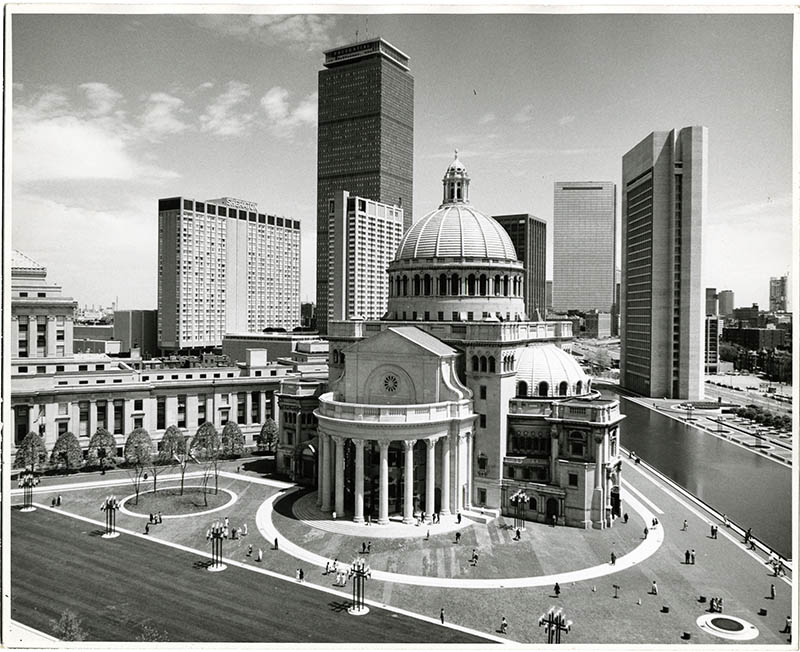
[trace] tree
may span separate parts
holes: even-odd
[[[138,504],[138,499],[142,480],[145,474],[145,467],[151,462],[152,454],[152,442],[149,433],[143,428],[136,428],[129,435],[126,441],[124,452],[125,459],[130,468],[129,473],[136,493],[135,504]]]
[[[31,431],[23,438],[22,442],[18,445],[14,462],[14,468],[28,468],[33,471],[35,471],[43,466],[47,460],[47,453],[45,445],[41,437],[38,433]]]
[[[51,463],[57,468],[65,468],[67,471],[79,468],[83,462],[82,450],[77,438],[70,432],[66,432],[59,436],[55,443],[51,452]]]
[[[99,462],[102,472],[105,473],[105,464],[107,459],[113,459],[116,449],[116,442],[113,436],[104,427],[98,427],[95,433],[90,440],[87,456],[87,460],[91,464]]]
[[[222,450],[223,455],[227,457],[236,457],[241,456],[244,452],[245,439],[238,424],[230,421],[224,426],[221,438]]]
[[[277,439],[278,429],[276,422],[271,417],[267,418],[262,426],[258,440],[257,447],[259,451],[265,451],[269,452],[273,450],[274,445]]]
[[[50,624],[55,637],[64,641],[83,641],[86,637],[86,632],[82,629],[80,619],[75,612],[69,609],[65,609],[61,614],[61,618],[57,621],[51,619]]]
[[[218,493],[218,468],[221,451],[221,439],[214,425],[208,422],[204,422],[198,429],[189,447],[190,453],[193,458],[204,466],[203,486],[204,500],[207,506],[206,489],[208,478],[208,474],[213,468],[215,480],[215,494]]]
[[[177,463],[180,469],[181,475],[181,481],[180,494],[183,495],[184,489],[184,477],[189,458],[187,453],[186,440],[184,434],[177,426],[171,425],[165,431],[161,441],[160,450],[163,459],[172,463]]]

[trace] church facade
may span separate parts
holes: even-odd
[[[316,482],[319,508],[341,517],[385,523],[393,516],[411,524],[418,518],[478,511],[576,527],[608,528],[620,511],[619,401],[602,398],[568,350],[572,337],[571,322],[527,322],[524,308],[523,267],[505,230],[498,222],[474,209],[469,198],[470,177],[457,156],[445,172],[442,206],[421,218],[407,231],[388,270],[390,293],[387,313],[381,321],[337,321],[329,324],[329,391],[319,397]]]

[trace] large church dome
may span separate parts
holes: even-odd
[[[591,392],[590,380],[573,356],[554,344],[548,343],[529,346],[520,350],[517,365],[517,396],[523,398],[544,398],[585,396]]]

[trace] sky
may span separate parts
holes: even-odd
[[[708,128],[709,145],[707,210],[703,224],[703,287],[734,290],[736,305],[768,305],[768,279],[789,272],[792,259],[792,15],[617,14],[403,15],[369,14],[151,15],[16,14],[12,17],[11,244],[48,267],[48,278],[81,304],[109,305],[117,298],[121,309],[157,307],[157,199],[179,195],[201,199],[230,196],[258,202],[260,211],[301,220],[301,299],[315,299],[317,74],[326,48],[380,35],[408,55],[415,86],[414,210],[416,219],[440,205],[442,176],[456,148],[471,177],[471,202],[486,215],[528,212],[547,220],[551,240],[554,181],[620,181],[622,156],[651,132],[702,124]],[[548,279],[553,269],[550,242]]]

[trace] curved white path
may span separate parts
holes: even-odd
[[[428,576],[402,574],[376,570],[372,570],[371,577],[377,580],[422,586],[483,589],[534,587],[587,580],[606,576],[630,568],[646,559],[656,552],[663,542],[664,538],[663,527],[659,524],[656,528],[651,528],[647,538],[632,551],[618,558],[613,566],[609,563],[572,571],[554,574],[528,577],[477,579],[432,577]],[[323,568],[331,559],[309,551],[295,544],[281,535],[272,522],[273,503],[298,489],[293,489],[288,492],[280,492],[273,495],[260,506],[256,515],[256,523],[260,533],[271,543],[277,538],[281,550],[294,557],[310,564]],[[652,521],[654,514],[627,489],[627,483],[623,480],[622,496],[628,506],[642,517],[646,524]]]
[[[191,512],[183,514],[165,515],[161,519],[176,519],[201,516],[228,508],[238,500],[238,495],[230,489],[220,487],[219,490],[228,494],[231,498],[225,503],[217,507],[198,512]],[[140,518],[149,518],[150,514],[134,512],[125,508],[125,504],[131,499],[136,498],[136,493],[127,496],[120,501],[119,511],[129,516]],[[204,489],[203,485],[185,485],[184,488],[197,488]],[[173,487],[162,487],[156,491],[161,491],[175,488]]]

